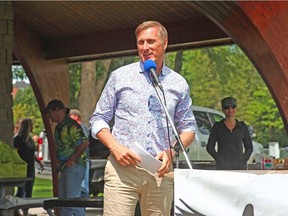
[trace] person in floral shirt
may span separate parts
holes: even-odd
[[[126,215],[134,215],[136,203],[140,202],[141,215],[149,215],[168,216],[172,205],[173,195],[173,180],[165,175],[173,170],[173,159],[174,153],[173,146],[176,144],[171,125],[167,121],[167,116],[157,94],[155,81],[150,72],[143,67],[147,60],[155,61],[156,66],[155,70],[162,87],[161,98],[165,100],[166,106],[185,148],[189,146],[195,138],[195,130],[196,122],[191,108],[192,104],[189,86],[185,79],[178,73],[166,66],[164,60],[165,52],[168,45],[168,34],[166,29],[161,23],[151,20],[142,23],[135,29],[136,43],[140,61],[125,65],[112,72],[103,90],[93,113],[90,118],[92,137],[97,138],[112,152],[108,157],[105,169],[104,201],[103,216]],[[139,155],[130,149],[135,143],[139,144],[146,153],[157,160],[161,160],[162,164],[156,173],[152,173],[139,166],[141,159]],[[112,120],[114,122],[113,127],[109,127]]]
[[[81,197],[81,184],[83,180],[85,175],[87,154],[84,152],[88,145],[88,141],[86,137],[80,124],[76,121],[70,118],[69,113],[69,109],[64,106],[63,102],[57,99],[53,99],[55,100],[50,101],[44,111],[49,114],[49,117],[53,123],[54,122],[58,123],[55,129],[54,136],[55,143],[56,145],[57,157],[59,164],[59,169],[60,174],[59,183],[59,198],[68,198]],[[85,209],[83,208],[66,207],[60,209],[61,216],[73,216],[71,215],[84,216],[85,214]]]

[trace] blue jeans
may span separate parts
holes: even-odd
[[[90,161],[91,160],[87,159],[86,164],[86,168],[84,180],[82,181],[81,188],[81,197],[89,197],[89,173],[90,165]]]
[[[59,187],[59,198],[70,198],[81,197],[81,184],[83,180],[85,175],[86,167],[76,164],[73,167],[69,168],[64,168],[64,170],[60,172]],[[85,216],[85,208],[66,207],[60,209],[61,216],[73,216],[71,215],[80,216]]]

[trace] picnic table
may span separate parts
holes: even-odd
[[[11,209],[30,208],[43,207],[44,203],[44,200],[48,199],[46,198],[22,198],[16,197],[12,195],[6,195],[6,189],[7,187],[11,187],[24,186],[25,183],[33,180],[33,178],[31,177],[24,177],[22,178],[0,178],[0,216],[4,216],[6,211]]]

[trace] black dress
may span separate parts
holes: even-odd
[[[16,195],[18,197],[32,197],[32,193],[33,189],[35,174],[35,164],[34,166],[35,158],[35,144],[31,137],[30,136],[27,142],[24,139],[18,135],[13,138],[14,147],[18,149],[18,153],[21,158],[27,163],[27,172],[26,176],[28,177],[32,177],[34,181],[30,181],[26,183],[24,187],[18,187],[18,189]]]

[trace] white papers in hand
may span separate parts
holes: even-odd
[[[140,144],[136,142],[134,142],[134,143],[129,149],[140,156],[141,160],[141,162],[137,165],[145,169],[150,172],[150,173],[155,174],[161,166],[162,164],[162,162],[157,159],[144,150]]]

